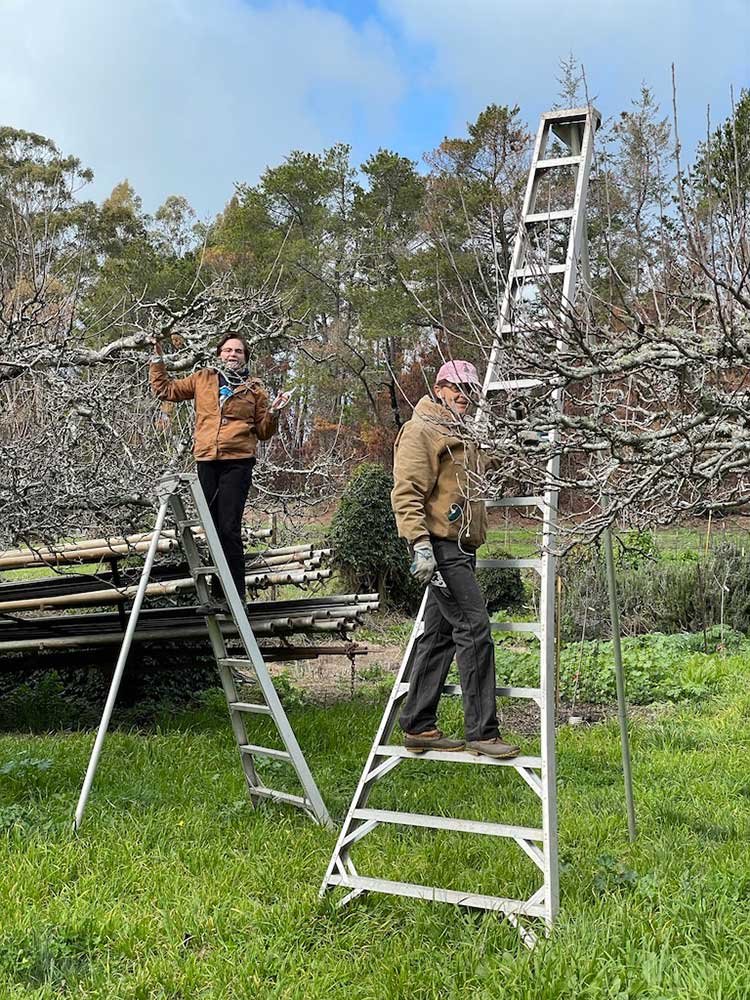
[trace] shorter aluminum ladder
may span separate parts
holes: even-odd
[[[244,603],[234,583],[208,504],[195,474],[175,474],[163,477],[156,486],[160,507],[102,718],[76,810],[75,829],[80,827],[141,608],[166,515],[170,511],[176,524],[178,538],[193,578],[199,603],[204,607],[206,625],[228,707],[251,802],[255,805],[265,800],[288,804],[301,809],[319,824],[332,828],[331,819],[282,705],[248,620]],[[256,757],[286,762],[294,769],[303,792],[299,795],[272,789],[262,781],[256,768]],[[246,717],[252,714],[271,717],[285,748],[275,749],[251,743],[246,730]],[[250,671],[257,681],[263,701],[249,703],[240,699],[234,678],[234,670]],[[222,621],[233,622],[244,652],[240,657],[228,653],[221,626]],[[207,576],[219,579],[226,598],[229,614],[221,613],[212,603]],[[203,563],[193,529],[202,530],[211,562]],[[194,512],[188,514],[184,501],[189,498]]]

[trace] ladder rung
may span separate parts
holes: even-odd
[[[354,810],[352,817],[357,819],[372,820],[383,823],[488,835],[512,838],[521,838],[526,840],[543,842],[543,831],[539,829],[515,826],[481,821],[394,811],[363,808]]]
[[[538,319],[531,321],[524,319],[520,326],[521,330],[526,333],[535,332],[553,332],[561,327],[559,319],[552,318],[546,321]],[[515,334],[519,328],[519,324],[511,322],[503,322],[499,328],[498,333],[503,334]]]
[[[503,697],[532,700],[538,702],[542,696],[541,688],[514,687],[512,686],[504,686],[495,688],[496,697]],[[462,692],[460,685],[447,684],[443,686],[443,694],[451,696],[460,696]],[[394,700],[398,700],[408,694],[410,687],[409,683],[401,683],[396,691],[394,695]]]
[[[541,560],[536,558],[487,558],[477,560],[476,564],[477,568],[485,568],[508,569],[516,568],[521,569],[533,569],[541,573]]]
[[[449,763],[488,764],[498,766],[531,768],[538,769],[542,767],[541,757],[527,756],[521,756],[506,759],[494,758],[484,755],[478,755],[465,751],[454,751],[446,752],[431,750],[421,752],[412,750],[403,746],[393,745],[382,745],[377,747],[376,756],[398,757],[408,759],[428,760]]]
[[[509,277],[509,280],[514,280],[526,278],[542,278],[549,275],[565,273],[568,269],[568,264],[540,264],[537,266],[531,266],[516,269]]]
[[[545,917],[545,907],[541,904],[532,904],[527,901],[475,894],[411,883],[405,883],[362,876],[331,874],[327,880],[327,884],[369,891],[447,903],[474,908],[535,917]]]
[[[203,527],[202,522],[198,519],[189,519],[185,520],[178,520],[177,523],[178,527],[183,529],[188,528],[199,527]]]
[[[203,565],[201,566],[194,567],[190,570],[193,576],[214,574],[218,574],[218,569],[216,566],[208,565]]]
[[[246,669],[249,667],[254,669],[254,664],[251,660],[244,658],[220,657],[216,661],[219,666],[223,666],[231,668]]]
[[[534,169],[542,171],[559,167],[572,166],[577,166],[581,164],[582,160],[581,155],[571,155],[571,156],[551,158],[537,161]]]
[[[291,762],[291,755],[286,751],[249,744],[243,744],[239,746],[240,752],[247,754],[263,756],[272,759]]]
[[[540,496],[533,496],[529,497],[513,497],[489,500],[484,503],[487,508],[518,507],[530,507],[532,506],[543,507],[544,503],[544,498]]]
[[[268,788],[264,786],[249,786],[249,791],[251,796],[258,796],[266,798],[276,802],[280,802],[300,807],[306,809],[311,809],[311,804],[307,799],[301,796]]]
[[[485,391],[488,393],[511,389],[535,388],[546,384],[543,380],[536,378],[521,378],[517,379],[499,380],[488,383]]]
[[[557,109],[543,113],[541,117],[544,123],[554,129],[556,125],[573,123],[583,125],[587,123],[590,116],[596,126],[602,117],[593,106],[589,105],[577,108]]]
[[[538,622],[491,622],[491,629],[495,631],[520,632],[526,632],[539,635],[542,627]]]
[[[505,697],[538,701],[542,696],[541,688],[534,688],[507,686],[503,687],[499,686],[495,690],[496,697]],[[443,694],[451,696],[460,696],[462,692],[460,685],[446,684],[443,688]]]
[[[574,213],[572,209],[566,210],[536,213],[532,213],[526,216],[525,222],[534,224],[573,219]]]
[[[270,709],[267,705],[263,704],[240,702],[230,702],[229,705],[230,710],[239,712],[261,714],[268,715],[272,714]]]

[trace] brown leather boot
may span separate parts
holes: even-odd
[[[484,755],[500,759],[512,758],[516,756],[520,753],[520,747],[506,743],[499,736],[490,739],[466,741],[466,750],[476,755]]]
[[[404,733],[404,746],[411,751],[418,753],[432,750],[449,752],[463,750],[466,742],[462,740],[454,740],[446,737],[439,729],[435,729],[417,734]]]

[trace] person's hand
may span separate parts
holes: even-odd
[[[426,586],[430,581],[434,575],[437,568],[437,565],[432,546],[427,540],[416,544],[413,551],[413,558],[410,568],[410,572],[421,585]]]
[[[271,403],[269,408],[271,412],[278,412],[287,406],[295,389],[290,390],[279,393]]]
[[[153,350],[154,354],[163,357],[163,351],[160,338],[155,334],[151,339],[151,346]]]

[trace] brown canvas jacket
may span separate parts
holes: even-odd
[[[412,417],[401,429],[395,443],[394,460],[394,486],[391,497],[399,535],[411,544],[428,535],[443,539],[459,540],[468,547],[477,548],[485,541],[487,529],[485,505],[482,500],[467,499],[471,494],[468,484],[467,471],[482,472],[482,459],[477,449],[456,436],[451,426],[453,419],[445,407],[425,395],[417,404]],[[448,511],[454,502],[463,506],[463,518],[448,522]]]
[[[220,408],[219,403],[219,384],[217,371],[213,369],[201,369],[182,379],[171,379],[162,362],[151,364],[149,373],[151,388],[157,398],[174,402],[194,399],[196,416],[194,438],[194,455],[197,461],[249,458],[255,456],[258,440],[267,440],[277,431],[278,415],[269,411],[269,398],[258,377],[249,377]]]

